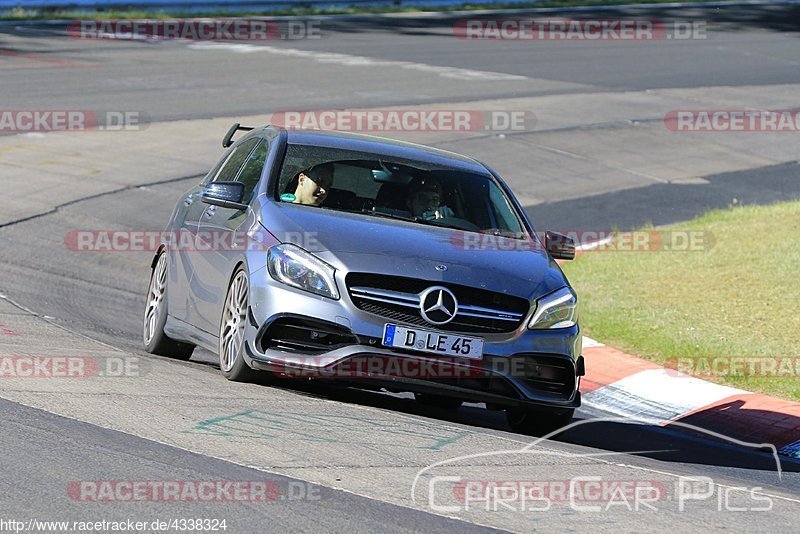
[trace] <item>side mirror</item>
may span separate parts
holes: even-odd
[[[248,208],[247,204],[242,203],[245,191],[244,184],[240,182],[213,182],[207,185],[201,196],[201,200],[205,203],[222,207],[243,210]]]
[[[545,235],[545,245],[546,249],[554,259],[571,260],[575,258],[575,247],[574,240],[567,236],[554,232],[547,231]]]

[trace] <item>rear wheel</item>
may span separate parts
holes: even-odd
[[[450,410],[454,410],[460,407],[464,402],[460,399],[441,395],[420,393],[415,393],[414,395],[416,400],[422,404]]]
[[[574,409],[570,409],[558,411],[550,411],[534,410],[522,407],[506,408],[506,414],[508,422],[512,429],[516,432],[529,435],[540,436],[546,435],[569,424],[574,416]]]
[[[164,332],[164,328],[167,317],[167,255],[163,252],[159,257],[151,275],[150,284],[145,309],[143,325],[143,341],[145,349],[150,353],[186,360],[190,358],[195,346],[191,344],[176,341],[168,337]]]
[[[221,319],[219,338],[219,354],[220,368],[224,376],[231,381],[251,381],[256,373],[246,363],[244,357],[245,332],[249,299],[249,281],[245,269],[241,266],[235,273],[229,286]]]

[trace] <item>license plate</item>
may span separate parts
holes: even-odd
[[[392,324],[385,324],[383,336],[383,346],[406,349],[470,359],[482,359],[484,339],[479,338],[472,338],[417,329],[409,328]]]

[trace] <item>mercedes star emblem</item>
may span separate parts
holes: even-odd
[[[458,305],[454,294],[447,288],[440,286],[432,286],[423,291],[420,295],[420,311],[423,318],[431,324],[440,325],[450,322],[455,316],[458,310]]]

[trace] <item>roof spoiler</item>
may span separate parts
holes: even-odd
[[[228,131],[224,137],[222,143],[223,148],[229,148],[233,143],[232,138],[235,133],[240,130],[245,131],[250,131],[254,129],[253,127],[248,127],[242,126],[238,123],[234,123],[232,127]]]

